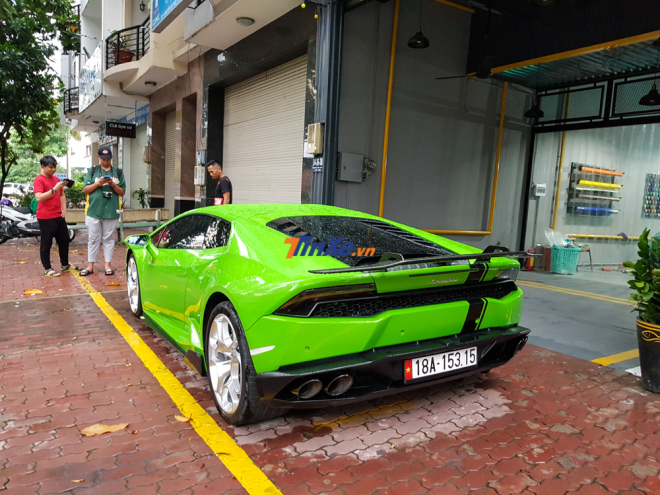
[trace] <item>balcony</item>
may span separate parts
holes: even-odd
[[[80,88],[76,87],[65,90],[63,96],[63,112],[67,118],[71,118],[79,114],[79,89]]]
[[[118,65],[140,60],[149,52],[150,44],[150,18],[148,17],[141,25],[130,27],[113,33],[106,39],[106,71]]]
[[[104,87],[112,87],[115,93],[122,93],[140,97],[146,97],[186,73],[188,69],[188,61],[201,55],[206,49],[187,43],[183,40],[184,22],[183,16],[179,16],[160,33],[152,33],[149,18],[142,24],[113,33],[105,42],[105,70],[103,74]]]

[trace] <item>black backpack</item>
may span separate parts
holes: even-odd
[[[112,166],[114,167],[111,168],[116,168],[117,172],[117,178],[121,180],[121,179],[123,176],[123,171],[117,167]],[[100,168],[100,165],[97,165],[93,167],[91,173],[91,177],[95,177],[94,176],[99,168]]]

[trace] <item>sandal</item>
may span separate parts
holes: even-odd
[[[50,278],[55,277],[59,277],[61,274],[57,272],[53,269],[52,268],[47,270],[44,273],[45,276]]]
[[[79,272],[79,275],[85,277],[94,273],[93,270],[91,271],[84,269]]]
[[[69,264],[70,265],[62,266],[62,273],[64,273],[72,271],[78,271],[80,270],[79,267],[75,266],[73,266]]]
[[[106,269],[105,271],[105,275],[107,276],[111,276],[115,274],[114,270],[112,269]]]

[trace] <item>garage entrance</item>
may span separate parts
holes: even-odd
[[[305,94],[307,57],[303,56],[225,89],[223,168],[232,181],[236,204],[253,203],[301,203],[301,192],[304,128]]]

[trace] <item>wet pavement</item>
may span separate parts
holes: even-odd
[[[115,278],[97,274],[88,280],[137,333],[196,400],[221,426],[283,494],[359,494],[382,493],[481,494],[660,493],[660,397],[642,390],[639,379],[629,373],[530,345],[505,366],[471,378],[339,409],[296,411],[263,423],[235,428],[224,423],[216,413],[206,379],[195,374],[172,346],[131,315],[125,293],[124,272],[118,269]],[[37,248],[22,241],[0,245],[0,468],[0,494],[55,493],[248,493],[197,432],[194,425],[174,419],[180,412],[175,403],[72,274],[53,279],[43,278]],[[100,422],[111,425],[129,423],[123,430],[94,437],[82,436],[82,429]],[[83,237],[73,247],[72,261],[83,267],[86,246]],[[122,268],[124,247],[117,247],[115,269]],[[43,294],[23,295],[29,289],[40,289]]]

